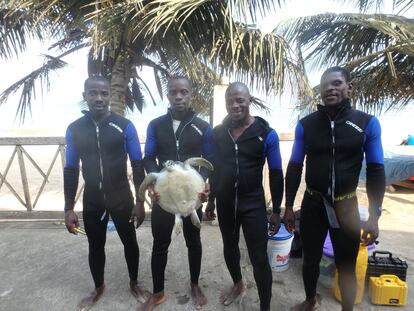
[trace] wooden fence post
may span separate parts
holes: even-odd
[[[24,192],[25,200],[25,204],[27,211],[32,211],[32,207],[30,195],[30,191],[28,183],[26,170],[24,162],[23,154],[21,145],[16,145],[17,152],[22,182]]]

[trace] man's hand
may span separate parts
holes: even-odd
[[[269,233],[273,236],[278,233],[278,232],[280,228],[280,224],[281,220],[280,215],[279,213],[272,213],[269,219]]]
[[[363,225],[362,232],[361,241],[363,245],[366,245],[371,244],[375,242],[379,235],[378,218],[378,217],[373,215],[373,216],[370,215],[367,222]]]
[[[201,203],[203,203],[207,202],[210,191],[210,185],[207,183],[205,183],[205,188],[203,192],[199,193],[198,192],[198,197]]]
[[[155,191],[154,184],[152,184],[148,186],[148,194],[151,200],[152,205],[156,204],[159,200],[160,199],[160,195],[159,193]]]
[[[133,208],[131,213],[131,217],[129,221],[130,222],[135,223],[135,228],[138,228],[143,222],[145,218],[145,213],[144,202],[137,202],[135,206]]]
[[[72,210],[66,210],[65,213],[65,225],[67,229],[69,232],[70,233],[77,235],[78,233],[76,229],[80,227],[78,217],[76,213]]]
[[[293,207],[286,206],[284,215],[283,217],[283,221],[288,232],[292,233],[295,229],[295,215],[293,211]]]
[[[205,212],[207,219],[212,221],[213,220],[216,218],[216,214],[214,212],[215,208],[215,204],[214,201],[209,201],[207,204],[205,211]]]

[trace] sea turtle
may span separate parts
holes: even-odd
[[[182,220],[181,216],[185,217],[190,215],[192,223],[198,228],[202,227],[199,219],[196,210],[201,204],[197,194],[204,191],[205,187],[205,183],[199,172],[191,166],[200,166],[205,167],[210,170],[214,170],[212,164],[204,158],[195,157],[189,159],[184,162],[167,160],[163,165],[165,167],[158,173],[151,173],[146,176],[139,189],[139,198],[144,201],[146,188],[151,184],[155,183],[155,191],[159,193],[160,197],[158,203],[164,210],[175,215],[175,223],[174,230],[177,235],[182,231]]]

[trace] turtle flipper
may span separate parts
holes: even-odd
[[[198,166],[204,167],[210,170],[211,171],[213,171],[213,165],[207,160],[203,158],[199,157],[188,158],[184,163],[185,165]]]
[[[193,225],[200,229],[201,229],[201,223],[199,218],[195,209],[194,209],[192,213],[190,214],[190,218]]]
[[[151,173],[147,175],[141,184],[139,188],[138,194],[140,201],[144,201],[145,199],[145,192],[149,185],[155,182],[158,176],[158,173]]]
[[[174,231],[177,236],[182,232],[183,228],[183,221],[180,214],[175,214],[175,220]]]

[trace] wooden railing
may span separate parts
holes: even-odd
[[[0,147],[9,146],[15,146],[5,168],[4,172],[0,172],[0,191],[3,186],[6,186],[10,191],[27,210],[30,211],[35,207],[44,188],[59,155],[61,160],[62,168],[64,167],[65,159],[65,141],[64,137],[12,137],[8,138],[0,138]],[[45,173],[42,169],[29,153],[24,146],[31,146],[29,145],[46,146],[58,146],[50,163]],[[42,182],[35,196],[34,202],[30,192],[25,159],[29,161],[43,178]],[[19,195],[18,191],[8,182],[7,178],[10,168],[16,157],[16,155],[19,167],[22,186],[23,188],[24,198]]]
[[[8,137],[6,138],[0,138],[0,153],[2,147],[14,147],[6,166],[3,172],[0,171],[0,191],[4,185],[22,205],[26,207],[27,211],[33,210],[38,202],[58,157],[60,156],[62,171],[65,163],[65,137]],[[40,166],[29,153],[26,146],[56,146],[54,154],[45,172]],[[40,186],[36,191],[33,202],[29,185],[28,176],[26,168],[26,161],[32,165],[41,176],[41,181]],[[24,198],[20,195],[18,190],[8,181],[9,170],[17,156],[17,158],[20,174],[20,180],[23,190]],[[266,197],[270,198],[268,191],[268,171],[267,164],[264,168],[264,181],[266,192]],[[293,134],[287,133],[280,133],[279,136],[280,141],[293,141]],[[84,188],[84,182],[82,180],[75,198],[75,203],[79,200]],[[145,141],[145,137],[140,137],[141,147]],[[129,171],[129,178],[132,179],[131,173]],[[3,162],[0,168],[2,170]]]

